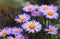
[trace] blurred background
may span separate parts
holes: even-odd
[[[14,22],[14,19],[18,14],[23,13],[22,10],[22,6],[24,6],[28,4],[36,4],[36,5],[49,4],[47,5],[52,4],[57,5],[59,9],[58,12],[60,14],[60,0],[0,0],[0,28],[2,28],[8,26],[13,27],[14,25],[18,25],[19,27],[19,24],[16,24],[15,20]],[[60,24],[60,15],[59,16],[59,17],[57,21],[58,24]],[[60,28],[60,25],[59,26]],[[60,31],[59,32],[60,34]],[[60,35],[59,36],[60,38]]]

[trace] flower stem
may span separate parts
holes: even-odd
[[[7,39],[7,37],[2,38],[5,39]]]
[[[54,39],[54,35],[51,35],[51,39]]]
[[[37,39],[36,34],[33,33],[32,35],[32,39],[36,39],[36,37]]]
[[[46,27],[48,24],[48,18],[46,21]]]
[[[55,35],[55,39],[58,39],[58,37],[59,36]]]

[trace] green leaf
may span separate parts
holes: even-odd
[[[60,24],[56,24],[56,27],[59,28],[60,28]]]
[[[57,0],[57,3],[60,3],[60,0]]]

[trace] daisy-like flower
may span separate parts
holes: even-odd
[[[51,7],[50,8],[56,11],[58,10],[58,6],[54,6],[53,4],[49,6]]]
[[[24,31],[20,28],[15,27],[13,28],[12,29],[12,33],[11,34],[17,35],[22,33]]]
[[[38,9],[39,11],[43,13],[44,12],[48,10],[49,8],[49,6],[47,5],[41,5]]]
[[[34,20],[26,22],[23,24],[22,23],[22,28],[29,32],[29,33],[33,32],[31,33],[35,33],[35,30],[37,32],[41,30],[42,26],[39,22],[37,22]]]
[[[29,4],[31,5],[24,6],[23,9],[24,11],[29,12],[36,10],[36,9],[35,5]]]
[[[48,34],[57,34],[58,32],[57,33],[58,29],[59,28],[54,27],[56,26],[50,25],[49,24],[48,28],[45,29],[46,32],[47,30]]]
[[[15,21],[19,22],[19,23],[28,21],[29,19],[30,21],[30,15],[23,13],[25,14],[21,14],[17,16],[19,17],[15,18]]]
[[[0,38],[1,36],[4,37],[7,35],[10,35],[11,32],[7,29],[9,28],[5,28],[1,30],[0,33]]]
[[[49,10],[45,12],[44,11],[44,15],[46,15],[46,18],[53,19],[57,19],[59,14],[55,11],[53,10]]]
[[[35,16],[40,16],[42,14],[40,12],[35,10],[36,11],[32,11],[31,14],[32,16],[37,17]]]

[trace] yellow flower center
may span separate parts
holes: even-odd
[[[49,31],[52,32],[53,32],[53,28],[49,28]]]
[[[38,14],[38,11],[35,11],[34,14]]]
[[[43,10],[48,10],[48,6],[44,6]]]
[[[32,7],[30,6],[29,5],[28,10],[32,10]]]
[[[8,33],[5,31],[3,31],[2,34],[5,35]]]
[[[30,29],[34,29],[35,27],[35,25],[34,24],[30,24],[29,27]]]
[[[16,29],[16,30],[13,31],[16,33],[20,32]]]
[[[14,39],[18,39],[16,36]]]
[[[19,19],[22,21],[27,20],[23,17]]]
[[[52,16],[53,14],[53,12],[52,11],[48,11],[48,15]]]

